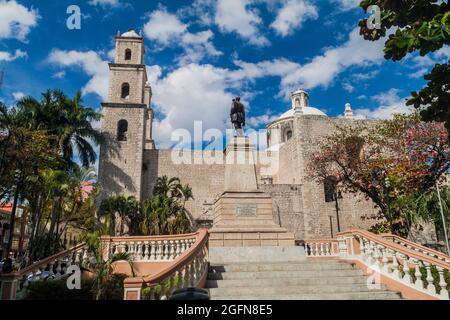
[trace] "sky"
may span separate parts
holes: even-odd
[[[376,42],[365,41],[359,34],[358,21],[367,15],[358,5],[358,0],[196,0],[192,1],[106,0],[67,1],[39,0],[0,0],[0,71],[4,70],[3,84],[0,90],[0,100],[10,106],[23,96],[30,95],[38,99],[46,89],[60,89],[70,95],[82,90],[84,105],[101,110],[101,102],[107,100],[108,76],[108,64],[114,55],[114,38],[118,31],[123,32],[134,29],[144,35],[147,53],[145,61],[153,94],[152,106],[156,115],[153,134],[158,147],[171,147],[171,132],[180,128],[192,131],[194,121],[203,121],[203,129],[214,128],[222,131],[229,127],[229,110],[232,98],[237,95],[241,96],[248,111],[248,128],[261,129],[290,108],[289,93],[301,87],[309,93],[311,105],[334,117],[343,115],[345,103],[350,103],[357,118],[387,119],[395,112],[409,112],[404,102],[411,92],[424,86],[423,76],[437,62],[447,60],[450,54],[448,46],[423,58],[414,53],[400,62],[386,61],[383,56],[384,39]],[[81,29],[69,30],[66,22],[70,15],[66,12],[70,5],[78,5],[81,11]]]

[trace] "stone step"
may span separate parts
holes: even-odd
[[[224,280],[207,280],[207,288],[229,288],[248,287],[281,286],[328,285],[355,284],[367,284],[367,278],[363,276],[349,276],[337,277],[315,278],[293,278],[286,275],[286,278],[275,278],[259,279],[256,282],[254,279]]]
[[[248,272],[230,272],[208,273],[208,280],[223,280],[246,279],[257,279],[284,278],[288,277],[295,278],[314,278],[329,277],[362,276],[363,274],[362,270],[350,269],[352,270],[318,270],[296,271],[270,271]]]
[[[340,293],[363,292],[378,292],[386,290],[385,286],[381,285],[377,286],[377,289],[370,288],[367,284],[349,284],[331,285],[329,284],[325,285],[314,284],[310,285],[295,286],[281,285],[271,286],[249,287],[232,288],[228,287],[224,288],[208,288],[211,298],[222,295],[223,296],[247,296],[270,295],[274,296],[284,294],[335,294]]]
[[[306,261],[307,258],[303,247],[295,246],[291,246],[289,247],[211,247],[209,253],[210,263],[214,265],[241,263],[259,263],[264,264],[268,262],[274,263],[277,262],[283,263],[290,262]]]
[[[210,273],[225,272],[247,272],[270,271],[303,271],[326,270],[355,270],[350,264],[340,263],[339,262],[329,263],[323,262],[325,263],[273,263],[263,264],[259,263],[251,264],[232,264],[213,266],[210,267]]]
[[[399,300],[402,298],[398,293],[386,291],[380,291],[378,292],[344,292],[338,293],[316,294],[289,294],[271,295],[273,294],[265,295],[250,295],[246,296],[242,295],[239,296],[233,295],[228,296],[224,295],[219,295],[210,298],[213,300]]]

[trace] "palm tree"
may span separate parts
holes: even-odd
[[[100,144],[103,140],[101,133],[93,127],[92,123],[101,120],[101,114],[93,110],[82,105],[81,93],[79,92],[72,98],[68,98],[62,91],[56,90],[48,90],[42,94],[41,102],[31,97],[25,97],[17,102],[17,107],[20,111],[24,122],[23,125],[35,130],[46,130],[49,134],[54,135],[62,157],[70,168],[74,165],[74,153],[76,149],[80,160],[84,168],[95,163],[96,158],[96,153],[91,143]]]
[[[100,206],[99,211],[99,216],[107,217],[109,226],[109,231],[112,236],[116,235],[116,227],[119,223],[119,234],[123,236],[125,223],[128,220],[129,229],[130,233],[138,233],[138,226],[140,222],[140,206],[138,201],[133,197],[115,196],[117,197],[111,197],[103,200]]]
[[[153,195],[159,195],[165,197],[170,197],[181,198],[182,194],[181,192],[182,186],[180,182],[180,179],[175,177],[169,179],[167,176],[161,176],[163,177],[158,177],[156,184],[153,191]]]
[[[108,232],[103,228],[101,228],[92,232],[89,232],[83,235],[83,239],[85,242],[89,252],[94,256],[89,266],[93,270],[89,270],[94,273],[93,290],[95,300],[108,299],[108,294],[109,284],[118,281],[123,281],[126,276],[120,277],[120,275],[114,274],[114,265],[116,262],[123,261],[128,262],[131,268],[132,275],[134,278],[135,272],[129,253],[121,253],[115,254],[105,259],[104,254],[106,249],[103,245],[101,238],[101,236],[106,234]]]

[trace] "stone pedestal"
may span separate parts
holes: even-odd
[[[257,184],[254,153],[256,149],[249,142],[248,137],[235,137],[228,145],[226,151],[225,184],[225,190],[214,206],[214,222],[213,227],[210,231],[210,246],[215,247],[243,247],[266,246],[293,246],[295,243],[293,234],[282,228],[273,221],[273,202],[271,197],[258,189]]]

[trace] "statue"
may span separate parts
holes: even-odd
[[[233,101],[231,108],[230,117],[235,129],[238,136],[243,136],[243,130],[242,130],[245,125],[245,109],[244,105],[240,102],[240,97],[236,97]]]

